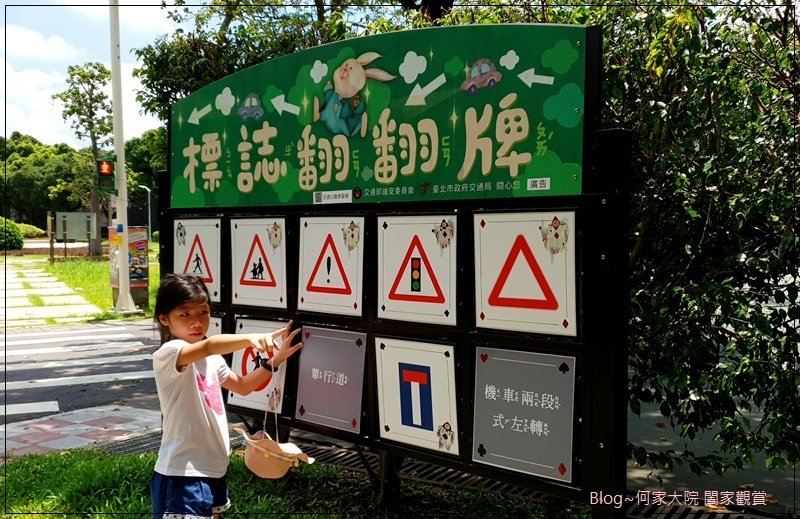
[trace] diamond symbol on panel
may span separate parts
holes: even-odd
[[[357,422],[355,418],[353,418],[351,422],[351,427],[355,429],[357,425]]]
[[[561,463],[558,468],[559,473],[563,476],[567,470],[566,466],[562,463]]]
[[[568,328],[569,324],[569,323],[565,318],[562,322],[562,326],[565,328]]]
[[[480,315],[481,316],[479,316],[481,320],[484,320],[485,319],[485,315],[482,311]]]

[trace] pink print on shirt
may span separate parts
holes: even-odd
[[[203,394],[207,404],[216,414],[221,415],[223,412],[223,407],[221,397],[221,389],[216,374],[212,374],[209,381],[203,373],[197,373],[197,384],[199,391]]]

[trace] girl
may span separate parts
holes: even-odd
[[[284,327],[270,334],[223,334],[206,338],[210,322],[209,292],[200,277],[183,274],[169,274],[164,277],[157,293],[154,315],[161,328],[162,345],[153,355],[154,372],[163,420],[162,439],[151,487],[153,519],[191,518],[216,518],[230,507],[225,477],[230,453],[228,426],[222,399],[221,387],[245,396],[267,381],[282,363],[302,347],[302,343],[291,345],[300,328],[290,333],[291,321]],[[259,367],[242,377],[230,370],[222,355],[251,346],[266,354]]]

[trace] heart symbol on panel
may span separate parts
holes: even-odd
[[[484,364],[488,359],[488,354],[483,353],[483,354],[480,355],[480,359]]]

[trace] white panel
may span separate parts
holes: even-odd
[[[220,265],[220,219],[179,219],[174,221],[174,255],[173,268],[175,273],[186,273],[201,277],[208,288],[212,302],[221,302],[220,279],[222,275]]]
[[[285,220],[281,218],[267,218],[263,219],[231,219],[231,243],[232,261],[231,280],[233,304],[238,304],[283,309],[287,308],[286,289],[286,247]]]
[[[364,217],[341,218],[300,218],[300,240],[298,302],[298,310],[307,310],[328,313],[360,316],[362,312],[364,228]]]
[[[247,396],[243,396],[232,392],[228,392],[227,404],[266,412],[268,398],[270,406],[269,412],[281,413],[285,386],[286,366],[282,365],[266,385],[258,388]],[[270,333],[285,326],[285,322],[267,321],[248,319],[237,319],[236,326],[236,333]],[[254,361],[256,353],[252,347],[234,352],[231,365],[231,369],[239,375],[244,376],[253,371],[256,367]],[[278,339],[278,347],[283,343]]]
[[[575,224],[575,212],[544,212],[489,214],[475,214],[474,219],[475,251],[476,327],[489,328],[559,335],[576,336],[575,241],[571,234]]]
[[[429,215],[421,216],[383,217],[378,219],[378,316],[382,318],[410,321],[452,325],[456,324],[456,249],[454,217]]]
[[[381,438],[387,439],[444,453],[458,455],[459,451],[456,391],[454,369],[454,351],[453,346],[377,337],[375,339],[380,423],[379,428]]]

